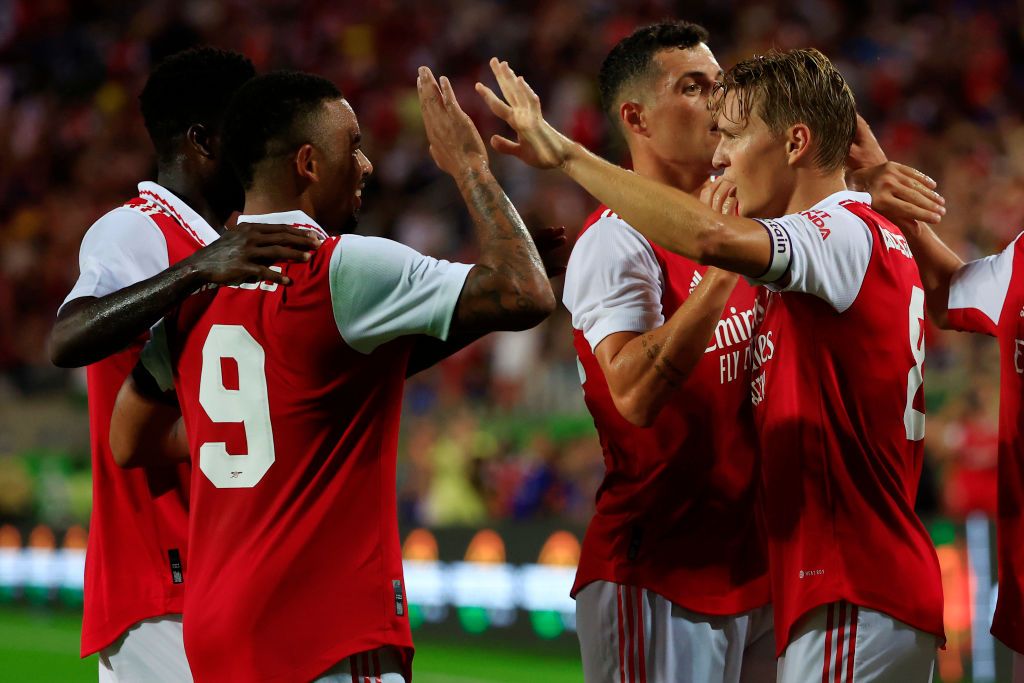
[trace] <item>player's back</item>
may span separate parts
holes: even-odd
[[[927,532],[913,510],[923,458],[923,292],[917,266],[899,229],[862,202],[841,199],[853,193],[839,193],[805,213],[767,224],[784,225],[790,239],[803,244],[793,257],[826,264],[816,275],[809,264],[791,276],[800,283],[788,291],[768,293],[765,316],[754,338],[753,402],[762,445],[768,537],[779,647],[784,647],[794,621],[811,608],[841,599],[878,610],[926,632],[942,635],[942,596],[936,555]],[[856,257],[828,254],[830,242],[866,239],[871,245],[848,296],[836,295],[836,281],[851,278],[840,270]]]
[[[329,288],[329,263],[340,240],[332,237],[307,264],[284,266],[293,283],[289,287],[261,284],[224,288],[195,295],[182,309],[169,346],[179,352],[177,385],[194,459],[191,586],[186,598],[185,646],[198,681],[310,679],[351,654],[387,645],[412,647],[405,607],[395,501],[395,450],[409,337],[395,339],[364,355],[348,346],[338,333]]]
[[[397,525],[395,482],[398,422],[406,367],[415,334],[445,339],[465,280],[472,266],[435,260],[389,240],[346,235],[327,239],[307,263],[281,266],[292,283],[286,287],[260,283],[202,291],[189,298],[144,353],[144,361],[165,384],[172,373],[186,425],[193,463],[190,578],[185,607],[185,646],[197,682],[310,680],[350,656],[387,646],[411,654]],[[293,211],[239,218],[246,222],[279,223],[321,231],[305,213]]]

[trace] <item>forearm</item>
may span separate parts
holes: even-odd
[[[505,329],[523,329],[534,326],[554,310],[555,300],[541,258],[523,221],[485,164],[466,170],[456,181],[471,216],[481,253],[476,265],[469,274],[457,307],[454,325],[457,334]]]
[[[121,350],[146,331],[171,309],[182,301],[202,284],[198,270],[183,262],[153,277],[99,298],[86,297],[68,302],[61,310],[51,335],[51,361],[59,367],[79,367],[93,363]]]
[[[925,292],[928,310],[935,323],[941,327],[946,325],[950,284],[953,276],[964,264],[963,260],[941,240],[931,227],[923,223],[918,223],[916,229],[903,231],[917,262]]]
[[[698,199],[672,187],[621,168],[593,154],[574,142],[562,170],[597,199],[608,206],[625,221],[647,238],[669,250],[705,264],[753,277],[763,274],[771,262],[770,241],[765,230],[750,219],[724,215],[701,203]]]
[[[718,270],[709,270],[704,279],[687,300],[663,325],[628,341],[607,365],[606,376],[616,406],[627,420],[641,426],[649,426],[668,402],[675,399],[680,388],[687,380],[704,355],[736,282],[734,275]]]
[[[122,467],[164,466],[185,460],[189,457],[188,444],[179,408],[143,394],[133,377],[129,376],[123,384],[116,401],[111,420],[109,442],[115,463]]]

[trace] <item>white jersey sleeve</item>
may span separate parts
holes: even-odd
[[[607,212],[578,238],[568,262],[563,293],[563,302],[571,315],[573,327],[581,331],[593,351],[607,335],[619,332],[646,332],[665,323],[662,308],[663,278],[662,271],[650,243],[633,228],[613,214]]]
[[[853,304],[862,286],[872,254],[873,238],[869,228],[860,218],[836,204],[824,210],[815,209],[770,220],[758,219],[768,232],[772,242],[773,259],[766,273],[751,282],[763,284],[775,291],[790,291],[812,294],[829,303],[837,312],[842,313]]]
[[[995,335],[1010,285],[1016,244],[1021,237],[1019,236],[1000,253],[967,263],[954,274],[951,282],[948,301],[948,320],[953,329]]]
[[[472,265],[435,259],[421,254],[407,246],[387,239],[345,234],[332,254],[329,281],[335,320],[340,333],[347,344],[361,353],[368,354],[381,345],[400,336],[424,334],[443,340],[447,338],[453,314],[464,284]]]
[[[92,225],[83,238],[79,256],[80,276],[63,304],[80,297],[102,297],[158,274],[168,268],[169,262],[166,240],[163,234],[150,218],[131,208],[121,207],[109,212]]]

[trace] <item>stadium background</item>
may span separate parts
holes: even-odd
[[[135,182],[153,176],[153,156],[134,100],[152,64],[178,49],[205,42],[246,52],[261,71],[283,67],[314,71],[337,82],[360,116],[366,152],[374,165],[360,230],[397,239],[438,257],[473,261],[471,229],[452,182],[439,174],[426,152],[414,87],[415,66],[426,64],[451,78],[462,103],[487,134],[496,128],[471,89],[492,54],[507,58],[538,89],[552,122],[612,160],[623,161],[622,148],[596,105],[595,73],[608,49],[637,25],[673,16],[701,22],[712,32],[712,46],[723,66],[770,47],[818,46],[838,63],[891,159],[921,168],[937,180],[950,208],[940,232],[965,258],[991,253],[1006,245],[1024,224],[1024,125],[1019,112],[1024,81],[1021,8],[1012,1],[762,2],[565,1],[317,2],[191,0],[137,3],[109,0],[0,0],[0,296],[0,681],[95,680],[95,659],[77,662],[81,565],[91,497],[84,373],[58,370],[47,362],[46,339],[57,308],[77,276],[77,249],[83,233],[98,216],[133,195]],[[417,681],[580,680],[567,586],[602,469],[600,450],[583,404],[565,309],[532,332],[494,335],[408,383],[398,486],[414,623],[418,622]],[[938,546],[946,580],[948,649],[939,656],[942,681],[1003,680],[1005,650],[986,637],[992,602],[991,517],[995,507],[997,360],[994,342],[929,329],[926,371],[928,434],[919,508]],[[498,177],[529,224],[579,228],[595,202],[561,177],[495,158]]]

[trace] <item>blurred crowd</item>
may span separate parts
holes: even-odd
[[[150,68],[163,57],[196,43],[242,50],[262,70],[297,67],[334,79],[355,107],[375,173],[365,193],[360,232],[395,238],[433,256],[472,261],[472,230],[453,183],[437,171],[426,151],[415,91],[415,68],[423,63],[450,77],[461,102],[486,135],[499,129],[472,90],[474,81],[488,79],[487,58],[504,57],[536,87],[554,124],[613,161],[625,162],[622,145],[598,108],[595,75],[608,49],[637,26],[673,16],[703,23],[722,66],[770,48],[817,46],[837,62],[891,159],[918,167],[936,179],[950,209],[939,231],[966,258],[992,253],[1006,245],[1024,225],[1024,124],[1019,113],[1024,85],[1021,9],[1012,0],[841,2],[837,0],[673,2],[654,0],[394,1],[168,0],[133,3],[110,0],[10,0],[0,3],[0,256],[0,412],[21,401],[65,401],[84,392],[83,373],[57,370],[48,363],[45,341],[56,310],[78,275],[77,250],[83,233],[98,216],[132,196],[137,181],[152,177],[155,162],[135,101]],[[404,519],[438,525],[558,515],[586,521],[602,470],[599,445],[585,418],[567,314],[563,310],[529,333],[494,335],[411,382],[407,395],[399,487]],[[929,330],[927,372],[929,473],[922,485],[922,511],[957,516],[994,506],[997,356],[991,341]],[[596,202],[561,177],[496,158],[496,173],[529,225],[563,225],[574,235]],[[11,461],[25,445],[0,435],[0,479],[20,476]],[[88,443],[62,446],[84,469]],[[569,416],[572,428],[552,430],[550,416]],[[6,506],[0,495],[0,517],[26,513]],[[74,414],[86,419],[80,400]]]

